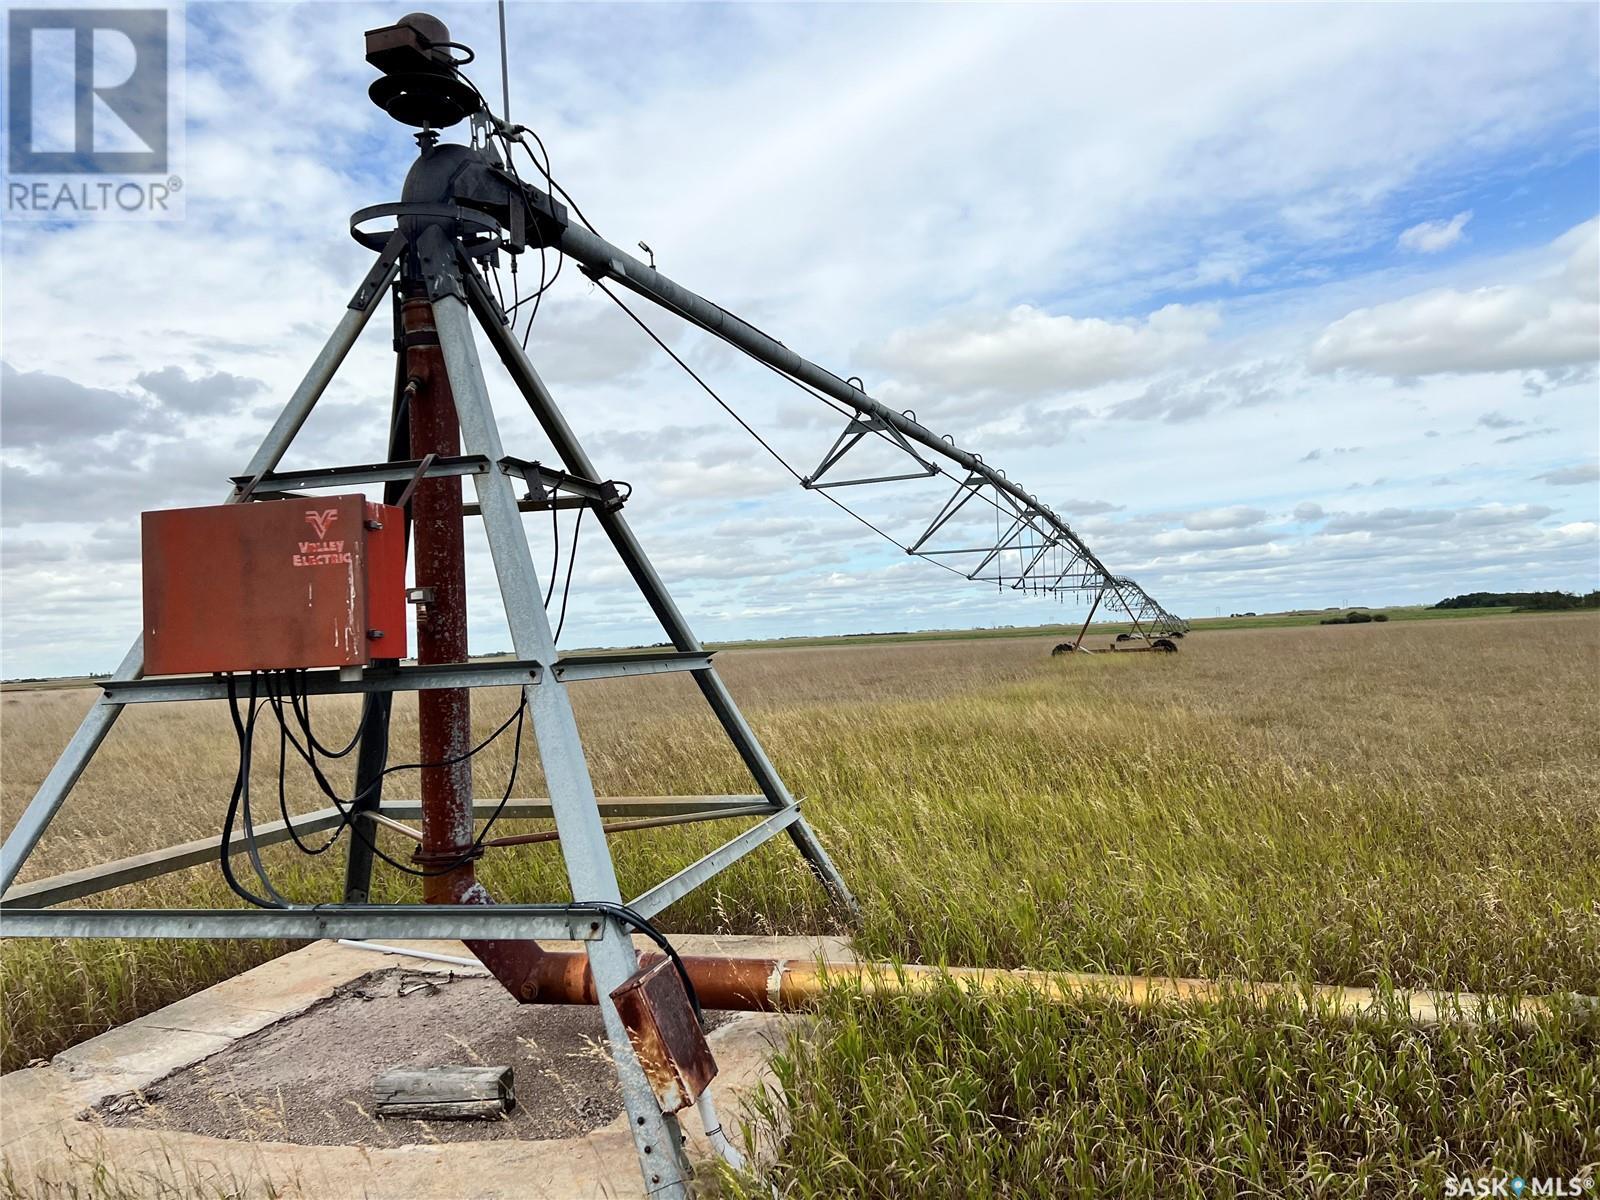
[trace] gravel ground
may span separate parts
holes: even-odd
[[[606,1125],[623,1112],[598,1010],[583,1006],[521,1006],[494,979],[424,974],[389,968],[354,980],[314,1008],[241,1039],[222,1052],[164,1078],[139,1092],[109,1099],[85,1116],[112,1126],[168,1129],[211,1136],[315,1145],[393,1146],[414,1143],[510,1139],[541,1140],[575,1136]],[[371,1084],[385,1070],[450,1065],[511,1065],[517,1106],[504,1119],[425,1122],[372,1116]],[[720,1023],[708,1013],[708,1027]]]

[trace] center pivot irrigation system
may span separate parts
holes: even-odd
[[[417,13],[366,35],[366,59],[382,73],[369,94],[393,119],[422,130],[401,200],[354,213],[350,233],[377,256],[334,331],[221,506],[143,514],[144,625],[135,642],[0,849],[0,933],[13,937],[460,938],[519,1001],[600,1006],[648,1193],[683,1197],[689,1175],[676,1113],[696,1105],[709,1133],[717,1126],[707,1087],[716,1069],[698,1019],[700,1006],[768,1009],[797,1001],[793,973],[764,960],[678,957],[651,918],[783,832],[840,911],[854,914],[855,900],[637,540],[622,511],[632,491],[600,476],[526,354],[516,326],[550,286],[545,254],[571,259],[620,305],[608,282],[651,300],[720,337],[847,416],[847,426],[803,484],[837,503],[837,488],[944,475],[956,488],[908,550],[973,579],[1040,593],[1090,592],[1126,613],[1147,643],[1184,628],[1132,581],[1112,575],[1057,514],[978,458],[601,239],[553,177],[536,135],[496,116],[460,68],[472,57],[435,17]],[[218,836],[19,886],[15,879],[126,705],[197,700],[226,702],[239,744],[239,767]],[[733,796],[596,798],[567,690],[585,680],[687,672],[755,781],[754,794]],[[555,581],[541,587],[520,514],[566,511],[594,517],[662,626],[672,651],[562,656],[548,614]],[[372,314],[388,300],[396,362],[386,461],[281,473],[279,463]],[[607,839],[623,832],[692,821],[753,821],[716,849],[624,903]],[[516,654],[511,661],[468,661],[463,530],[466,517],[482,518]],[[212,861],[246,908],[165,910],[56,906]],[[558,842],[572,899],[496,905],[474,874],[478,857],[544,842]],[[478,356],[474,319],[562,461],[559,469],[506,454]],[[342,897],[327,903],[288,897],[275,885],[262,848],[288,841],[307,854],[324,854],[342,839],[347,847]],[[250,795],[257,722],[276,726],[279,821],[257,823]],[[316,735],[311,697],[361,696],[361,720],[347,745],[329,746]],[[514,739],[509,776],[497,800],[473,800],[472,758],[508,730]],[[904,453],[914,468],[869,478],[840,478],[839,465],[870,434]],[[391,700],[416,691],[420,760],[389,763]],[[472,689],[516,687],[519,702],[488,738],[472,743]],[[419,879],[424,904],[371,904],[373,871],[377,862]],[[284,782],[292,749],[332,807],[291,817]],[[540,289],[505,303],[499,263],[535,250],[541,259]],[[1001,516],[992,542],[940,545],[974,500]],[[524,728],[532,727],[549,796],[514,799]],[[384,780],[401,771],[418,772],[420,801],[384,799]],[[495,836],[499,823],[553,817],[556,830]],[[328,777],[329,763],[355,755],[349,795]],[[518,146],[532,157],[545,189],[524,180],[513,164]],[[468,144],[440,143],[438,130],[470,122]],[[379,832],[416,844],[405,860],[384,849]],[[415,608],[416,662],[407,664],[408,605]],[[637,955],[633,932],[655,940],[663,954]],[[538,939],[581,942],[575,954],[545,950]],[[462,480],[471,479],[476,502],[463,503]],[[359,489],[382,487],[382,504]]]

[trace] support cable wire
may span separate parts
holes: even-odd
[[[782,380],[817,400],[849,421],[855,420],[859,417],[858,413],[770,363],[756,357],[721,331],[709,328],[674,306],[663,303],[662,305],[696,327],[705,331],[759,364]],[[972,496],[993,509],[996,519],[995,543],[998,548],[1000,536],[1000,517],[1004,515],[1013,519],[1018,516],[1014,500],[1008,507],[984,490],[984,481],[972,486],[970,479],[963,479],[957,476],[941,463],[931,463],[938,475],[955,485],[958,490],[964,489]],[[912,554],[963,578],[972,579],[966,573],[957,568],[950,566],[939,558],[929,554],[910,549],[889,535],[884,533],[871,523],[842,504],[828,492],[823,492],[824,497],[830,500],[860,521],[872,528],[887,540]],[[625,309],[634,320],[651,335],[654,340],[665,349],[665,345],[607,288],[600,279],[594,280],[611,299]],[[905,448],[881,429],[866,430],[890,447],[903,451]],[[1081,558],[1091,563],[1098,563],[1088,552],[1087,548],[1073,535],[1067,534],[1074,539],[1075,551]],[[1134,615],[1117,590],[1111,589],[1113,603],[1120,607],[1132,619]],[[784,466],[798,478],[802,478],[785,461]],[[1102,566],[1102,574],[1108,582],[1111,578],[1109,571],[1104,571]],[[748,430],[749,426],[735,414],[732,415]],[[1024,525],[1028,529],[1034,529],[1031,520]],[[673,354],[674,359],[683,365],[677,355]],[[1002,590],[1003,584],[997,583],[997,590]],[[757,436],[757,441],[762,440],[750,430],[753,436]],[[703,387],[707,386],[696,377]]]
[[[594,279],[595,284],[663,351],[685,372],[780,465],[799,482],[804,483],[804,476],[796,469],[625,303],[608,288],[602,280]],[[908,553],[914,553],[908,547],[868,519],[846,505],[828,492],[824,491],[820,495],[835,506],[882,538]],[[954,573],[961,573],[945,563],[935,563]]]
[[[849,420],[856,420],[861,413],[822,393],[739,344],[723,331],[707,324],[659,295],[652,294],[648,298],[682,319],[730,345],[745,357],[752,359],[789,384],[799,389]],[[598,274],[587,270],[585,274],[688,373],[794,476],[804,484],[804,479],[788,462],[784,460],[697,375],[625,304],[608,288]],[[957,477],[941,464],[933,463],[936,473],[961,488],[965,488],[1000,513],[1016,518],[1021,513],[1025,527],[1038,531],[1032,520],[1034,513],[1027,507],[1018,508],[1018,502],[1012,497],[1009,509],[983,491],[983,481],[974,487],[966,480]],[[965,573],[925,554],[910,549],[825,491],[823,495],[838,507],[900,548],[966,578]],[[1070,539],[1077,553],[1099,573],[1107,585],[1113,580],[1112,574],[1058,517],[1048,514],[1066,539]],[[1119,590],[1112,588],[1112,600],[1130,619],[1137,620],[1129,603]],[[887,444],[903,451],[905,447],[881,430],[870,430]],[[717,304],[719,310],[757,332],[762,332],[758,327]],[[1178,624],[1178,620],[1150,600],[1154,611],[1165,620]],[[601,236],[573,203],[573,210],[596,237]],[[551,178],[551,188],[571,203],[571,197]],[[783,345],[780,339],[763,334],[776,344]],[[998,493],[992,480],[984,480]],[[1038,507],[1030,496],[1029,505]]]
[[[858,413],[770,363],[756,357],[721,331],[709,328],[675,306],[662,302],[662,306],[689,323],[719,339],[787,383],[823,404],[850,422],[859,418]],[[804,485],[804,477],[766,443],[756,431],[736,413],[599,278],[590,275],[591,280],[667,353],[792,475]],[[939,475],[994,509],[998,522],[1001,513],[1014,517],[1016,512],[983,491],[983,482],[975,486],[951,473],[942,463],[930,463]],[[912,550],[839,501],[827,491],[822,491],[824,497],[901,549],[967,579],[965,573],[929,555]],[[866,430],[892,448],[902,451],[906,448],[881,429]],[[721,310],[754,330],[760,328],[723,308]],[[766,335],[779,345],[784,343]]]

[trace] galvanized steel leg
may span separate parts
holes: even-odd
[[[92,706],[0,849],[0,893],[9,888],[61,805],[114,724],[123,706],[106,700],[103,695]],[[352,303],[244,471],[253,478],[277,465],[359,335],[387,286],[387,282],[371,288],[371,276],[362,290],[360,307]],[[110,680],[120,682],[139,678],[143,672],[142,634],[133,644]],[[387,279],[392,280],[396,268],[390,259]],[[237,492],[231,493],[226,502],[237,500]]]
[[[1079,649],[1101,601],[1104,595],[1104,587],[1097,594],[1092,606],[1073,644],[1074,650]]]
[[[597,470],[571,429],[539,375],[477,279],[468,275],[465,281],[473,308],[501,359],[570,473],[598,480]],[[597,507],[596,516],[675,648],[683,653],[704,651],[621,512]],[[691,674],[768,801],[777,807],[791,807],[796,803],[713,666]],[[835,902],[852,916],[859,916],[859,905],[809,823],[801,818],[788,827],[790,837]]]
[[[621,894],[600,818],[577,727],[564,685],[547,669],[540,683],[524,688],[574,900],[621,902]],[[605,937],[586,946],[611,1050],[647,1188],[652,1196],[686,1197],[687,1170],[676,1120],[662,1113],[609,994],[637,970],[637,958],[628,932],[618,921],[608,920]],[[550,666],[558,656],[510,478],[497,468],[473,479],[517,657]],[[472,324],[466,305],[455,295],[442,295],[434,300],[435,320],[458,411],[464,452],[484,456],[496,464],[504,455],[473,338]]]

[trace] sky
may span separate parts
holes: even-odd
[[[1103,560],[1183,616],[1304,607],[1428,603],[1462,591],[1600,587],[1600,10],[1589,4],[1180,7],[1007,6],[557,5],[509,4],[512,115],[543,138],[557,179],[617,246],[648,242],[662,270],[1005,470],[1066,518]],[[371,258],[345,231],[349,212],[396,198],[415,144],[367,98],[361,31],[396,20],[399,5],[192,3],[186,9],[182,220],[5,221],[0,227],[0,673],[12,677],[110,670],[140,623],[139,511],[220,502],[341,314]],[[604,476],[632,484],[628,517],[703,639],[1080,621],[1087,604],[996,591],[911,558],[804,490],[577,271],[567,270],[543,301],[528,349]],[[822,456],[841,422],[813,399],[668,315],[648,323],[803,474]],[[393,369],[386,318],[375,319],[284,461],[293,468],[382,458]],[[594,526],[581,530],[562,646],[653,643],[662,636]],[[946,494],[932,482],[848,488],[851,506],[901,540],[917,536]],[[476,529],[469,531],[472,646],[481,653],[509,647],[491,565]],[[432,6],[481,58],[469,71],[490,98],[500,95],[494,5]],[[508,453],[554,459],[490,353],[485,362]],[[549,517],[529,515],[526,528],[546,576],[553,550]],[[563,513],[560,574],[574,538]]]

